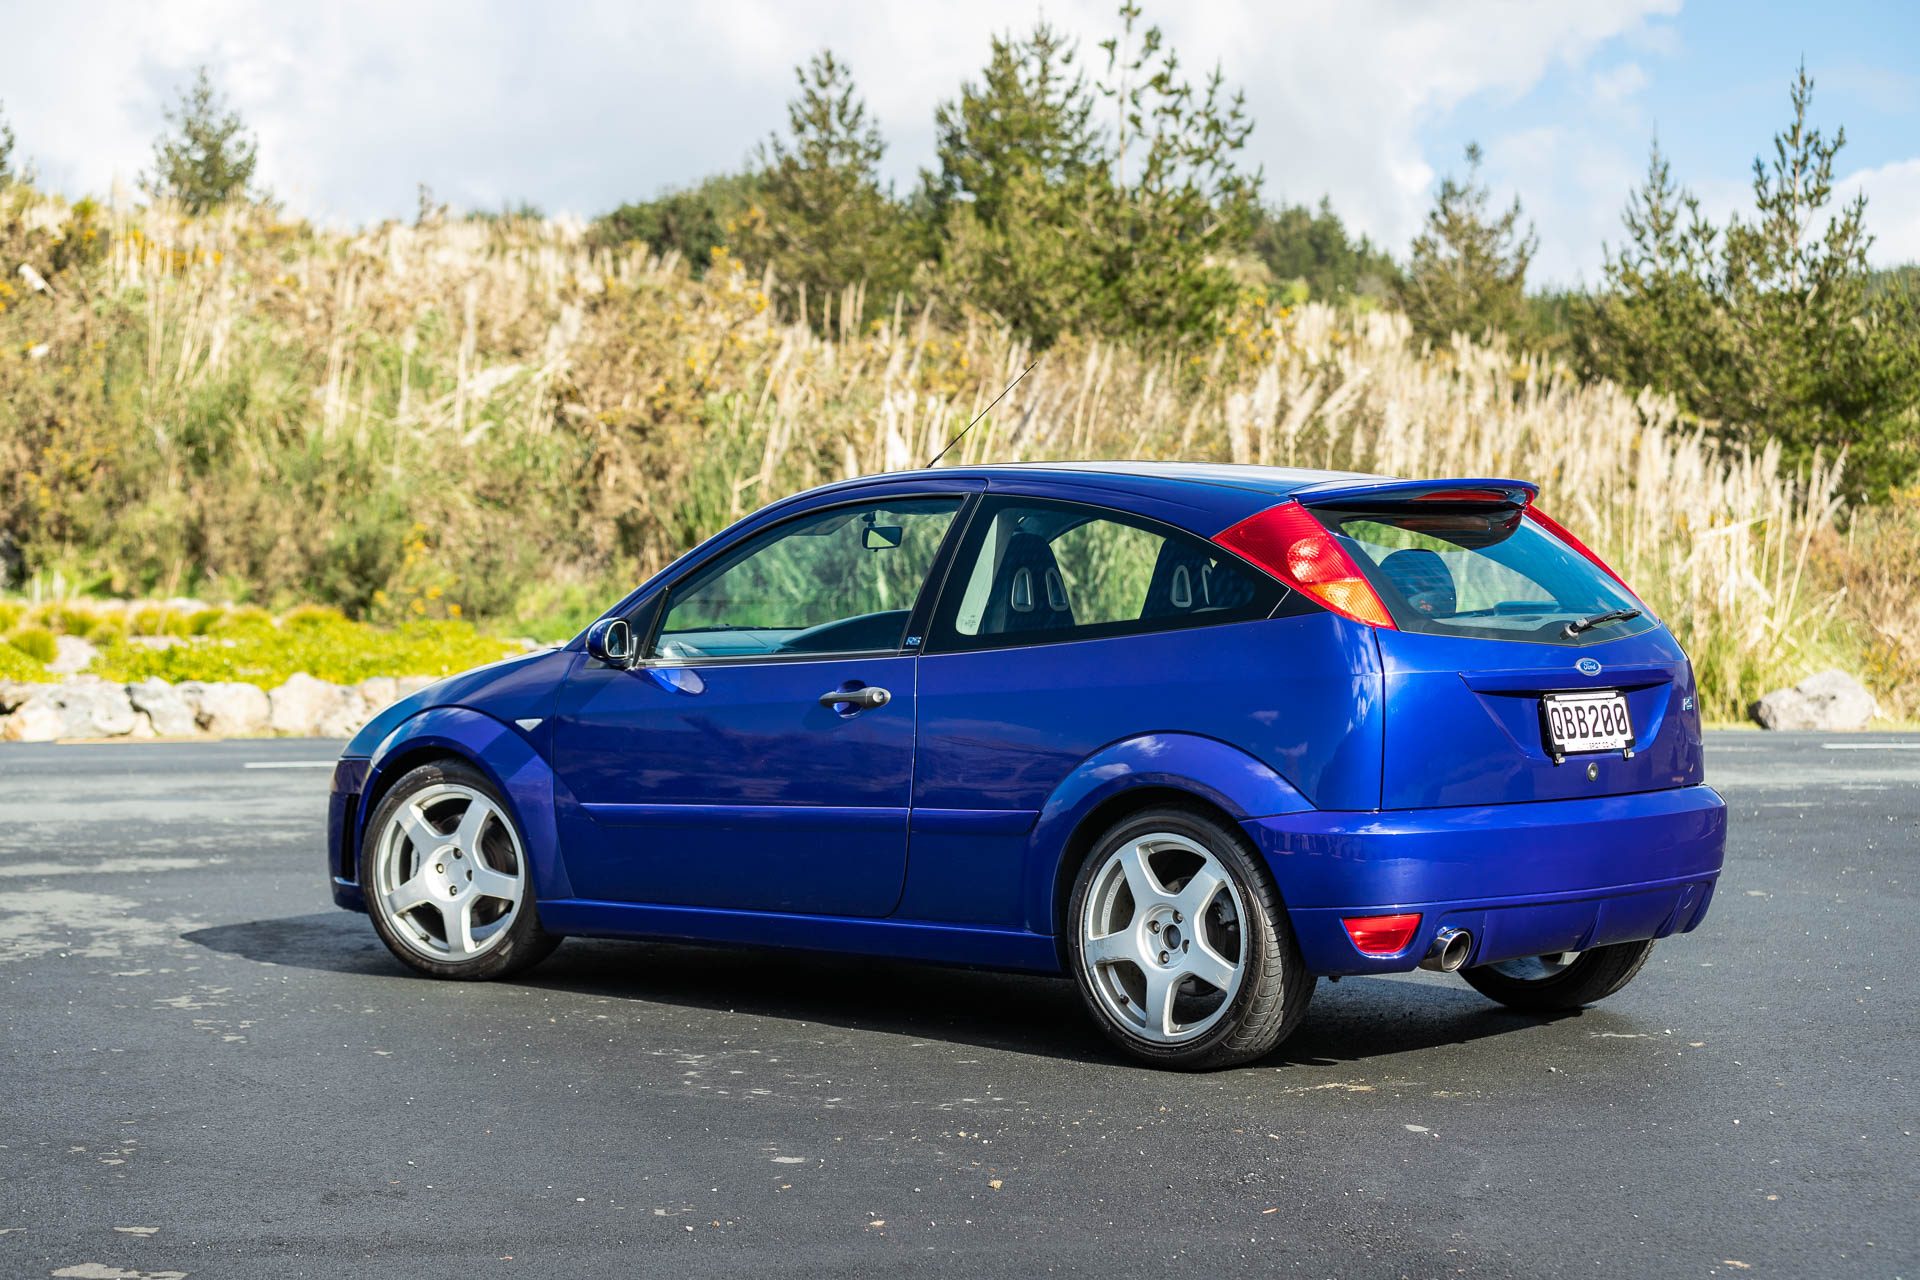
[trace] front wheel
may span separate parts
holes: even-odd
[[[376,931],[396,957],[423,974],[452,979],[490,979],[518,972],[542,960],[560,941],[539,925],[525,847],[507,806],[486,777],[466,764],[447,761],[424,764],[403,775],[383,798],[368,825],[360,860],[361,882]]]
[[[1143,812],[1121,822],[1106,835],[1080,869],[1068,912],[1073,974],[1091,1013],[1111,1039],[1139,1059],[1163,1066],[1193,1070],[1231,1066],[1265,1055],[1300,1024],[1312,993],[1315,978],[1306,971],[1272,878],[1241,836],[1198,812],[1166,807]]]
[[[1654,948],[1652,939],[1605,946],[1582,952],[1568,952],[1529,957],[1460,970],[1460,976],[1482,994],[1513,1009],[1528,1012],[1560,1012],[1579,1008],[1618,992],[1640,971]]]

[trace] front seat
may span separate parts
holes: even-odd
[[[1070,601],[1055,557],[1047,540],[1032,532],[1015,532],[1009,539],[997,567],[980,627],[981,634],[1004,634],[1072,628],[1074,622]]]
[[[1457,610],[1456,587],[1446,563],[1438,553],[1427,549],[1407,548],[1392,552],[1380,563],[1380,572],[1404,596],[1411,607],[1423,615],[1442,618],[1452,616]]]

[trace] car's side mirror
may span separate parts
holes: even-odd
[[[622,668],[631,667],[635,661],[635,643],[632,629],[626,618],[602,618],[590,626],[586,635],[586,650],[591,657],[606,664]]]

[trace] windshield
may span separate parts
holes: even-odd
[[[1316,517],[1336,534],[1376,589],[1399,629],[1414,632],[1573,645],[1599,643],[1648,631],[1658,624],[1647,614],[1595,623],[1569,635],[1567,627],[1610,612],[1640,610],[1645,607],[1608,574],[1509,506],[1473,511],[1430,511],[1403,506],[1374,511],[1315,510]]]

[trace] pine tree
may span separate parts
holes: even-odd
[[[979,85],[964,83],[959,98],[937,109],[939,172],[925,176],[924,189],[934,223],[943,238],[942,292],[951,300],[982,308],[1038,343],[1048,344],[1069,328],[1095,328],[1101,289],[1093,243],[1100,234],[1097,213],[1108,201],[1108,170],[1091,117],[1095,102],[1073,63],[1076,51],[1043,22],[1026,38],[996,37]]]
[[[1417,335],[1433,343],[1445,342],[1453,332],[1479,337],[1490,331],[1517,332],[1526,323],[1525,274],[1538,243],[1531,226],[1521,231],[1523,212],[1519,199],[1497,217],[1490,213],[1490,192],[1480,179],[1482,152],[1476,143],[1465,148],[1468,172],[1464,182],[1449,174],[1442,182],[1424,228],[1413,244],[1409,265],[1398,295]]]
[[[1188,345],[1210,341],[1239,288],[1225,261],[1247,248],[1261,176],[1236,164],[1252,127],[1241,94],[1228,92],[1218,70],[1197,88],[1182,77],[1177,57],[1156,27],[1137,31],[1138,5],[1120,7],[1121,32],[1099,46],[1107,54],[1104,72],[1091,83],[1076,69],[1074,48],[1043,22],[1024,38],[996,37],[983,77],[938,111],[941,169],[926,178],[925,189],[941,238],[940,291],[949,298],[980,306],[1042,346],[1069,332],[1122,337],[1155,345]]]
[[[742,229],[742,250],[757,262],[770,263],[789,301],[825,322],[827,301],[851,285],[864,285],[868,310],[891,309],[895,293],[909,285],[916,243],[902,210],[881,185],[879,170],[885,144],[855,86],[848,68],[826,50],[795,70],[801,93],[789,103],[789,137],[772,136],[763,148],[758,217],[750,212]]]
[[[1848,451],[1845,487],[1853,498],[1881,494],[1920,470],[1920,353],[1914,340],[1920,308],[1911,289],[1876,289],[1868,261],[1864,195],[1833,209],[1835,160],[1845,143],[1844,129],[1828,137],[1808,123],[1814,84],[1801,67],[1791,88],[1792,122],[1774,138],[1772,160],[1754,160],[1754,211],[1717,231],[1702,215],[1695,199],[1675,183],[1656,144],[1646,179],[1625,208],[1626,244],[1606,260],[1607,291],[1594,302],[1582,325],[1581,348],[1590,371],[1669,392],[1721,438],[1757,448],[1773,439],[1791,464]]]
[[[998,227],[1006,221],[1008,187],[1026,176],[1053,187],[1075,184],[1101,172],[1103,166],[1091,117],[1094,105],[1084,80],[1074,67],[1076,51],[1059,33],[1043,22],[1024,38],[996,35],[980,84],[963,83],[959,99],[939,105],[936,111],[938,173],[926,177],[930,199],[938,217],[963,202],[984,225]]]
[[[13,166],[12,159],[16,142],[15,135],[4,114],[4,102],[0,100],[0,187],[4,187],[15,180],[16,175]]]
[[[141,187],[151,196],[176,200],[192,213],[201,213],[229,201],[257,197],[252,187],[257,161],[257,144],[240,117],[215,90],[206,67],[201,66],[192,84],[164,114],[170,129],[155,140],[153,170],[142,178]]]

